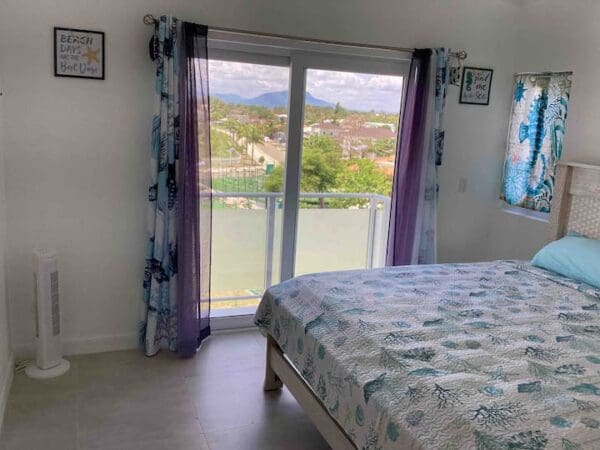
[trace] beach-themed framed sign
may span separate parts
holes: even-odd
[[[105,76],[105,37],[104,32],[96,31],[54,27],[54,75],[58,77],[64,77],[87,78],[104,80]]]
[[[461,88],[460,90],[459,103],[464,104],[489,105],[493,69],[469,67],[464,67],[463,70]]]

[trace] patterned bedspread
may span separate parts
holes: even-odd
[[[255,317],[256,324],[275,339],[329,411],[360,449],[426,448],[431,449],[600,449],[600,291],[523,263],[506,261],[486,263],[396,267],[376,270],[323,273],[302,276],[271,287],[264,296]]]

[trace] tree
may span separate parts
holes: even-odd
[[[249,142],[248,138],[249,130],[249,125],[247,124],[240,124],[239,133],[239,138],[242,143],[243,144],[245,153],[248,154]]]
[[[382,138],[384,139],[379,139],[372,143],[368,148],[368,152],[371,152],[378,156],[385,156],[392,155],[395,151],[395,138]]]
[[[211,120],[217,121],[226,117],[227,105],[222,101],[216,97],[210,97],[210,112]]]
[[[324,135],[312,135],[304,139],[303,146],[304,149],[308,148],[312,148],[319,149],[326,153],[331,154],[338,157],[338,159],[341,154],[341,149],[338,143],[332,138],[328,136]]]
[[[212,157],[217,158],[231,158],[233,155],[231,149],[235,150],[236,146],[231,136],[224,132],[211,126],[211,153]]]
[[[224,125],[226,129],[231,135],[234,141],[238,141],[238,135],[241,129],[241,125],[238,121],[234,120],[227,120]]]
[[[332,107],[320,107],[308,105],[305,105],[305,124],[317,123],[332,117],[334,110]]]
[[[340,172],[336,182],[338,192],[367,193],[386,195],[390,194],[392,185],[392,181],[387,176],[381,172],[373,161],[366,159],[355,159],[348,161],[344,169]],[[335,199],[332,203],[337,207],[360,206],[366,206],[368,200],[360,199]]]
[[[251,145],[251,158],[254,162],[254,156],[255,144],[260,143],[263,139],[264,134],[262,128],[257,124],[250,124],[248,127],[248,132],[246,136],[248,141]]]
[[[269,175],[266,176],[264,182],[263,187],[266,192],[283,192],[283,183],[284,177],[283,166],[276,166]]]
[[[335,189],[339,174],[343,169],[343,165],[340,158],[341,152],[339,145],[331,138],[326,136],[312,136],[304,140],[300,186],[302,192],[329,192]],[[284,167],[278,166],[265,178],[264,187],[267,192],[283,192]],[[318,202],[321,208],[325,207],[325,202],[322,197]]]
[[[346,115],[346,111],[342,106],[339,101],[338,101],[335,106],[334,111],[333,123],[337,124],[339,120],[339,118],[344,116]]]
[[[343,168],[342,163],[340,158],[341,150],[338,144],[332,138],[325,136],[311,136],[304,140],[304,146],[302,156],[301,190],[305,192],[329,192],[335,188],[338,175]],[[325,205],[324,198],[319,198],[319,205],[322,209]]]
[[[338,174],[341,168],[340,160],[317,148],[308,147],[303,150],[302,161],[302,170],[301,187],[304,192],[327,192],[335,186]]]
[[[251,158],[254,162],[254,149],[256,144],[262,141],[264,135],[260,125],[253,123],[242,126],[240,133],[244,139],[244,143],[246,147],[246,152],[248,155],[248,147],[251,146]]]
[[[273,136],[275,132],[279,131],[278,128],[278,124],[273,119],[269,119],[262,127],[264,136],[268,136],[271,137]]]

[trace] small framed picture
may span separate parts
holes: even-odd
[[[104,80],[105,76],[105,37],[104,32],[96,31],[54,27],[54,75],[58,77],[64,77],[87,78]]]
[[[464,67],[463,69],[462,80],[459,99],[459,103],[464,104],[489,105],[493,69],[469,67]]]

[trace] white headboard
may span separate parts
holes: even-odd
[[[578,233],[593,239],[600,239],[600,166],[575,163],[561,163],[558,168],[555,189],[555,194],[552,207],[551,226],[552,239],[559,239],[571,232]]]

